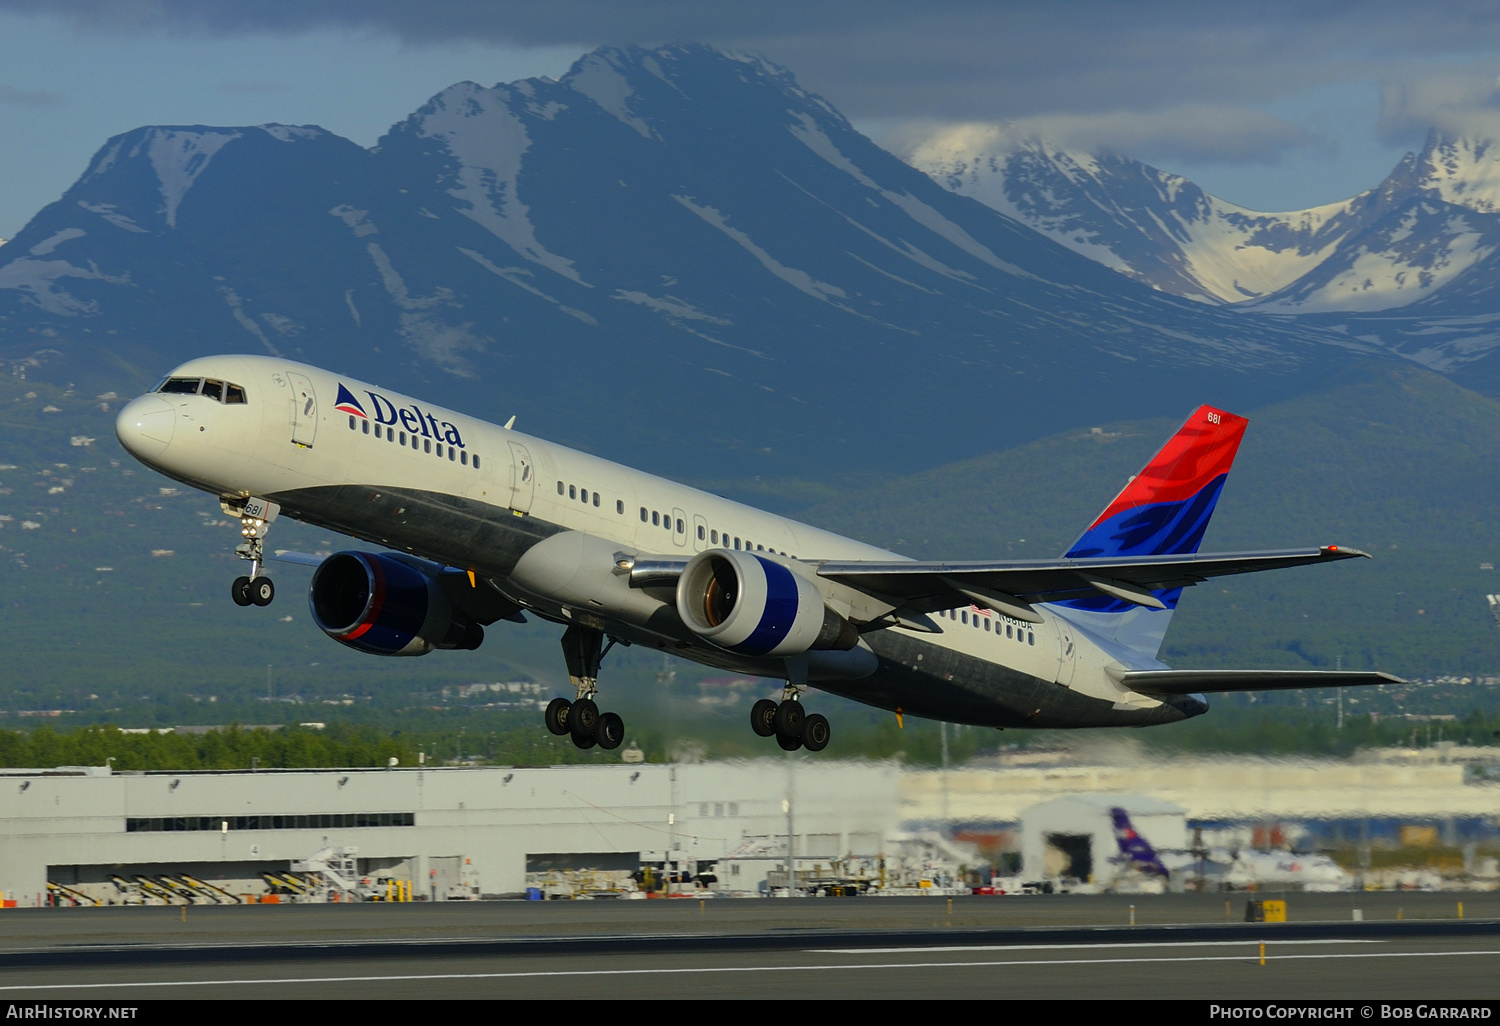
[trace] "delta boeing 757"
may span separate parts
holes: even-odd
[[[981,726],[1047,728],[1155,725],[1183,720],[1208,711],[1204,693],[1395,682],[1388,674],[1356,672],[1170,669],[1156,656],[1183,589],[1212,577],[1335,561],[1365,554],[1340,546],[1202,555],[1197,550],[1248,422],[1221,410],[1201,406],[1060,558],[1041,560],[954,562],[918,561],[520,433],[384,389],[305,365],[255,355],[190,360],[119,412],[116,433],[127,450],[153,470],[218,497],[225,512],[241,520],[248,571],[230,589],[239,605],[269,605],[276,592],[265,566],[267,534],[279,514],[358,538],[385,551],[342,551],[318,562],[309,588],[312,619],[332,639],[366,653],[390,656],[479,647],[486,626],[532,614],[564,626],[562,644],[574,693],[548,705],[546,727],[582,747],[616,748],[624,739],[624,721],[596,705],[600,662],[614,643],[651,646],[717,668],[785,682],[779,696],[754,703],[751,728],[788,749],[823,750],[831,737],[826,717],[805,712],[800,698],[809,686],[894,712]]]

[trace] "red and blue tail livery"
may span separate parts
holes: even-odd
[[[1248,423],[1247,419],[1207,406],[1200,406],[1139,474],[1133,478],[1065,554],[1070,558],[1161,555],[1196,553]]]

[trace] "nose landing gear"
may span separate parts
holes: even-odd
[[[603,631],[574,623],[564,632],[562,643],[571,681],[575,687],[575,699],[555,698],[548,706],[543,718],[548,730],[557,736],[570,735],[576,747],[584,750],[597,746],[606,750],[616,749],[624,740],[624,723],[621,717],[611,712],[600,713],[594,699],[597,692],[597,677],[603,657],[616,642],[613,637],[605,647]]]
[[[271,579],[262,575],[264,556],[264,540],[279,509],[276,504],[252,498],[242,506],[236,507],[221,500],[221,508],[230,515],[238,517],[241,522],[241,535],[245,539],[235,550],[238,556],[251,562],[250,575],[237,577],[231,585],[231,597],[238,606],[267,606],[274,600],[275,588]]]
[[[822,751],[828,745],[831,735],[830,727],[826,718],[819,714],[806,714],[799,700],[801,688],[788,683],[783,693],[783,699],[780,703],[767,699],[758,700],[751,709],[751,725],[754,732],[761,737],[775,737],[782,750],[793,751],[804,747],[813,752]]]

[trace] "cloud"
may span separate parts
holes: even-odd
[[[1418,146],[1430,127],[1449,134],[1500,139],[1500,59],[1492,58],[1458,66],[1408,69],[1385,79],[1381,84],[1380,135],[1388,143]]]
[[[0,84],[0,103],[7,103],[21,106],[38,107],[46,107],[57,106],[63,103],[64,99],[61,95],[46,91],[27,91]]]
[[[1246,163],[1275,165],[1288,150],[1311,147],[1326,148],[1331,144],[1296,125],[1274,116],[1240,107],[1190,104],[1146,112],[1126,112],[1103,115],[1060,115],[1029,118],[1008,122],[972,122],[951,124],[913,123],[896,128],[882,141],[885,146],[915,165],[925,167],[1007,153],[1040,142],[1059,149],[1097,153],[1115,153],[1154,163]]]
[[[1199,0],[925,0],[921,5],[902,0],[656,0],[632,3],[619,0],[60,0],[0,0],[0,11],[71,19],[81,30],[223,36],[338,31],[385,34],[417,46],[487,44],[534,47],[698,41],[757,52],[794,70],[803,86],[822,94],[853,119],[1001,123],[1047,119],[1071,132],[1116,140],[1123,149],[1209,154],[1208,159],[1274,160],[1276,154],[1311,142],[1289,123],[1257,112],[1320,87],[1351,81],[1375,83],[1397,66],[1410,69],[1413,81],[1456,60],[1488,59],[1500,51],[1500,6],[1489,0],[1263,0],[1254,4],[1203,3]],[[1424,109],[1449,109],[1423,92],[1416,99],[1392,101],[1391,132]],[[1207,113],[1226,112],[1229,125],[1250,135],[1239,145]],[[1087,120],[1109,116],[1133,126],[1134,138]],[[1196,118],[1191,131],[1170,129],[1170,111]]]

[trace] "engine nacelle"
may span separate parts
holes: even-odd
[[[314,571],[308,599],[314,621],[330,638],[366,653],[394,656],[423,655],[435,649],[476,649],[483,641],[483,627],[455,609],[440,581],[442,567],[412,557],[349,551],[332,554]]]
[[[699,553],[688,564],[679,579],[675,602],[681,620],[696,634],[720,648],[743,655],[779,657],[795,656],[813,649],[849,650],[858,645],[858,630],[844,618],[828,608],[814,583],[777,562],[747,551],[715,549]]]

